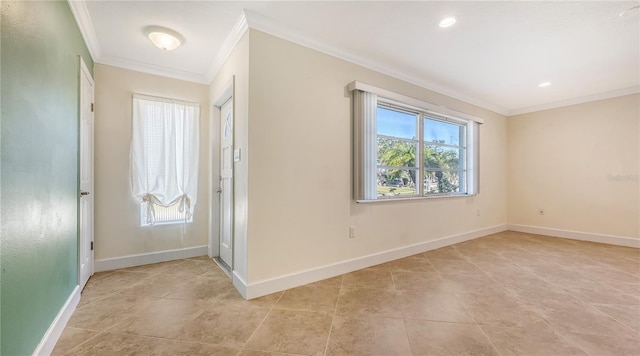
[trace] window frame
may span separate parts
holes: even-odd
[[[483,123],[483,119],[449,109],[381,89],[357,81],[349,84],[348,90],[353,92],[353,125],[354,179],[353,190],[354,200],[359,203],[380,202],[472,196],[479,194],[479,124]],[[416,169],[415,194],[406,196],[378,196],[377,185],[379,164],[377,147],[373,150],[371,139],[366,136],[374,133],[376,145],[380,136],[386,137],[389,135],[379,134],[377,127],[377,112],[379,108],[417,115],[417,136],[414,140],[391,136],[387,138],[396,140],[417,142],[416,161],[417,167],[391,167],[398,169]],[[459,164],[457,170],[448,169],[447,172],[458,172],[459,180],[457,192],[427,193],[424,180],[427,172],[439,170],[427,166],[425,162],[425,149],[427,145],[458,149]],[[424,136],[425,120],[437,121],[460,126],[462,134],[457,145],[433,142],[426,142]],[[376,187],[372,185],[371,176],[371,161],[375,161],[375,175]]]

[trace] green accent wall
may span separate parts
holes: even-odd
[[[1,38],[0,63],[1,67],[0,178],[1,235],[0,240],[0,352],[3,356],[32,354],[56,316],[78,283],[78,200],[79,54],[92,71],[93,63],[71,11],[66,1],[1,1],[1,5]]]

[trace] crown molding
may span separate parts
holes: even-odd
[[[622,96],[640,93],[640,86],[633,87],[587,96],[569,99],[552,103],[515,109],[508,109],[480,99],[472,95],[461,93],[449,87],[418,79],[415,75],[360,55],[352,51],[328,44],[300,31],[253,12],[245,9],[241,14],[213,59],[212,63],[206,73],[196,73],[178,70],[172,68],[116,57],[102,57],[101,49],[87,8],[85,0],[67,0],[92,58],[94,62],[161,76],[203,84],[211,83],[246,32],[251,28],[346,61],[361,66],[451,98],[486,109],[505,116],[511,116]]]
[[[73,15],[80,30],[82,36],[87,46],[91,57],[95,61],[101,58],[101,50],[97,36],[88,10],[86,6],[86,2],[83,0],[67,0]]]
[[[569,106],[590,102],[618,97],[640,93],[640,86],[636,86],[592,95],[568,99],[552,103],[534,106],[513,110],[509,110],[507,116],[514,116],[534,112]]]
[[[454,91],[447,87],[435,85],[427,81],[417,80],[415,76],[379,62],[359,55],[355,52],[343,49],[315,39],[311,36],[291,27],[282,24],[248,10],[243,10],[248,23],[248,27],[280,38],[349,62],[387,75],[449,97],[504,115],[508,113],[507,109],[485,101],[480,100],[472,96],[459,93]]]
[[[205,75],[207,83],[211,83],[235,48],[244,35],[248,30],[249,27],[246,15],[246,11],[242,11],[240,16],[225,39],[223,43],[213,59],[212,65]]]
[[[203,74],[196,73],[178,70],[168,67],[117,57],[107,57],[103,56],[94,62],[101,64],[109,65],[122,68],[149,74],[201,84],[210,84],[210,83]]]

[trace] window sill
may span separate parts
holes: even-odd
[[[421,197],[414,197],[392,198],[384,198],[372,200],[356,200],[356,203],[362,203],[366,204],[373,203],[388,203],[395,202],[416,201],[425,200],[442,199],[457,198],[472,197],[476,194],[447,194],[445,195],[436,195]]]

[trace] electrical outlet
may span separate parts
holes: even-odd
[[[545,210],[541,208],[539,209],[538,210],[538,215],[542,215],[541,216],[545,215]]]
[[[481,216],[480,209],[477,209],[477,215],[479,218],[480,214]]]
[[[354,226],[350,226],[350,233],[349,237],[351,238],[355,238],[356,236],[356,227]]]

